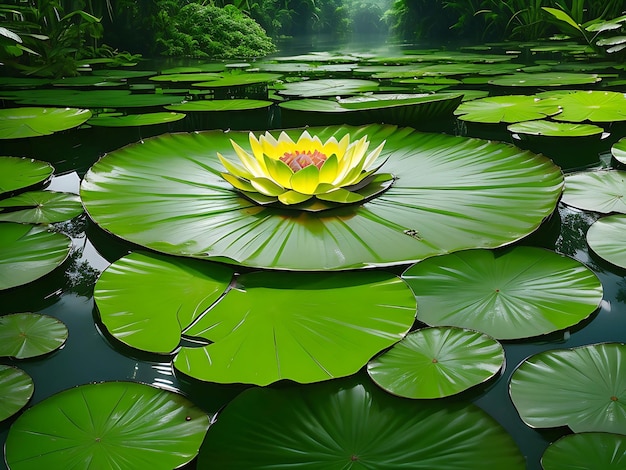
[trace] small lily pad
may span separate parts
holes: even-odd
[[[602,79],[596,74],[573,73],[561,72],[546,72],[544,73],[519,73],[506,75],[492,79],[489,83],[494,85],[514,87],[539,87],[562,86],[589,84],[598,82]]]
[[[69,220],[83,212],[83,207],[79,196],[75,194],[69,193],[50,191],[31,191],[6,199],[0,200],[0,221],[40,224],[45,224]]]
[[[184,118],[186,114],[171,112],[154,112],[154,113],[118,115],[111,115],[103,113],[88,120],[87,124],[94,126],[107,127],[134,127],[154,125],[174,122]]]
[[[579,209],[597,212],[604,214],[617,213],[626,214],[626,175],[626,171],[611,170],[591,171],[565,175],[565,187],[562,198],[562,202],[568,205]]]
[[[32,159],[14,157],[0,156],[0,194],[32,186],[36,184],[46,182],[52,175],[54,168],[49,163]]]
[[[568,426],[575,432],[599,431],[626,434],[626,380],[622,365],[626,359],[626,345],[619,343],[604,343],[570,349],[550,350],[534,355],[527,359],[516,369],[511,378],[510,393],[513,403],[522,419],[527,425],[538,428]]]
[[[602,299],[602,285],[594,273],[576,260],[544,249],[521,246],[502,251],[480,250],[468,250],[428,259],[413,265],[402,276],[414,291],[419,305],[418,320],[432,326],[449,325],[481,331],[497,339],[513,339],[542,335],[574,325],[585,319],[597,309]]]
[[[154,76],[150,78],[151,81],[164,82],[171,82],[175,83],[184,82],[195,82],[216,80],[222,77],[222,75],[218,73],[212,72],[196,72],[192,73],[181,73],[165,74]]]
[[[587,433],[571,434],[564,437],[551,444],[544,453],[541,460],[543,470],[623,470],[626,466],[626,436],[614,433],[586,432]]]
[[[31,282],[49,273],[63,262],[69,254],[71,246],[71,240],[65,235],[50,231],[41,226],[7,222],[1,222],[0,227],[0,290],[6,289]]]
[[[519,134],[525,136],[541,136],[563,138],[570,138],[596,136],[600,137],[604,131],[601,127],[589,124],[583,124],[560,122],[555,122],[544,120],[535,120],[511,124],[507,128],[510,132]]]
[[[622,138],[611,147],[611,153],[618,162],[626,165],[626,138]]]
[[[183,466],[192,460],[198,451],[209,425],[209,419],[206,414],[181,395],[139,383],[123,382],[107,382],[84,385],[61,392],[46,399],[24,412],[11,426],[5,445],[5,456],[8,466],[13,470],[52,468],[85,468],[86,463],[91,468],[107,469],[118,468],[145,468],[169,470]]]
[[[600,218],[590,226],[586,236],[587,242],[592,251],[603,259],[615,265],[626,269],[626,216],[621,214]]]
[[[506,96],[497,96],[478,99],[461,103],[454,113],[460,120],[483,123],[512,123],[540,119],[558,114],[561,110],[556,102],[552,100],[542,100],[534,96],[524,95],[510,95]]]
[[[68,330],[64,323],[55,318],[45,315],[30,313],[19,313],[0,316],[0,355],[22,359],[34,357],[49,353],[63,346],[68,336]]]
[[[34,391],[34,384],[32,378],[24,371],[15,367],[0,365],[0,397],[3,397],[0,401],[0,422],[12,416],[25,406],[31,398]]]
[[[192,86],[206,88],[218,88],[243,86],[258,84],[265,84],[277,81],[283,76],[279,74],[263,73],[234,73],[232,74],[226,74],[217,79],[208,81],[203,81],[198,83],[194,83]]]
[[[12,108],[0,109],[0,139],[8,139],[32,137],[45,135],[79,126],[91,117],[91,113],[88,109],[56,108],[21,107],[23,108]]]
[[[256,109],[267,108],[272,105],[272,101],[248,99],[221,99],[219,100],[197,100],[185,102],[174,105],[167,106],[165,108],[173,111],[192,112],[203,112],[242,111]]]
[[[422,328],[409,334],[390,349],[368,363],[368,373],[374,382],[390,393],[404,397],[418,399],[440,398],[456,394],[486,381],[495,375],[504,365],[504,349],[497,341],[484,334],[474,331],[451,327]]]

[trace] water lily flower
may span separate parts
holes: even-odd
[[[237,189],[248,195],[254,195],[253,200],[266,203],[279,201],[283,204],[290,205],[302,203],[314,197],[323,201],[339,203],[351,203],[363,200],[364,196],[356,191],[364,187],[371,181],[374,173],[387,161],[377,162],[385,141],[368,154],[369,142],[365,136],[354,142],[350,142],[350,135],[346,134],[339,142],[334,136],[323,143],[318,136],[311,136],[305,129],[295,143],[284,131],[277,139],[267,131],[258,138],[251,132],[249,138],[252,155],[231,139],[231,143],[240,161],[240,164],[229,161],[218,153],[218,157],[228,172],[220,173],[224,179]]]

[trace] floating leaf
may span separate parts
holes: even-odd
[[[622,138],[611,147],[611,152],[614,158],[619,162],[626,165],[626,138]]]
[[[57,192],[51,191],[31,191],[6,199],[0,200],[0,221],[41,224],[45,224],[69,220],[83,212],[82,204],[78,195],[70,193]]]
[[[209,430],[198,459],[198,468],[218,468],[222,470],[247,470],[252,468],[373,469],[409,468],[419,470],[469,470],[490,468],[521,470],[525,468],[524,459],[511,438],[491,417],[474,405],[460,402],[443,402],[436,400],[403,400],[385,393],[371,384],[343,380],[312,385],[308,387],[255,388],[244,391],[225,407]]]
[[[524,361],[512,375],[510,386],[510,394],[514,404],[523,421],[531,427],[551,427],[568,426],[575,432],[599,431],[626,434],[626,377],[623,373],[622,365],[626,359],[626,345],[619,343],[606,343],[586,346],[571,349],[551,350],[532,356]]]
[[[552,98],[562,108],[562,112],[553,118],[560,121],[579,122],[587,121],[594,122],[605,122],[622,121],[626,120],[626,94],[607,91],[588,91],[550,92],[543,92],[536,96],[543,98]]]
[[[186,114],[171,112],[154,112],[154,113],[119,115],[111,115],[103,113],[88,120],[87,124],[94,126],[107,127],[133,127],[154,125],[174,122],[184,118]]]
[[[12,470],[24,470],[48,468],[96,468],[100,469],[127,468],[145,468],[169,470],[183,466],[194,458],[209,426],[209,420],[206,414],[181,395],[138,383],[122,382],[106,382],[79,386],[51,396],[23,413],[11,426],[6,442],[5,456],[7,463]]]
[[[7,356],[22,359],[43,355],[62,347],[68,336],[68,330],[64,323],[53,317],[31,313],[19,313],[0,316],[0,356]]]
[[[522,136],[540,136],[560,138],[570,138],[594,136],[600,138],[604,130],[598,126],[587,124],[580,124],[561,122],[555,122],[543,120],[535,120],[511,124],[507,128],[510,132],[519,134]]]
[[[20,369],[0,364],[0,397],[3,397],[0,401],[0,422],[12,416],[25,406],[30,399],[34,391],[34,384],[32,378],[26,373]]]
[[[565,179],[566,184],[562,198],[562,202],[568,205],[584,210],[593,211],[605,214],[615,213],[614,212],[626,214],[626,201],[623,200],[626,196],[626,172],[615,170],[604,170],[602,171],[590,171],[567,175]]]
[[[484,250],[470,250],[424,260],[405,271],[403,277],[415,292],[419,306],[417,319],[429,325],[450,325],[481,331],[497,339],[513,339],[540,335],[569,327],[582,321],[597,309],[602,299],[602,285],[594,273],[576,260],[543,249],[521,246],[499,252]]]
[[[197,100],[185,102],[176,105],[166,106],[166,108],[175,111],[191,112],[206,111],[220,112],[223,111],[243,111],[256,109],[267,108],[272,105],[272,101],[248,99],[223,99],[221,100]]]
[[[14,157],[0,156],[0,194],[32,186],[36,184],[45,182],[50,178],[54,170],[49,163],[32,159]]]
[[[501,123],[499,122],[512,123],[540,119],[558,114],[560,110],[559,106],[552,100],[540,100],[534,96],[520,95],[509,95],[507,96],[497,96],[478,99],[461,103],[454,113],[463,121],[467,121],[485,123]]]
[[[523,72],[497,77],[489,81],[490,84],[502,86],[517,87],[539,87],[562,86],[589,84],[598,82],[602,79],[596,74],[557,72],[534,73],[532,74]]]
[[[91,112],[87,109],[23,107],[21,108],[12,108],[0,109],[0,139],[9,139],[42,136],[79,126],[91,116]]]
[[[626,436],[620,434],[588,432],[584,433],[567,435],[553,443],[547,448],[542,457],[541,463],[543,470],[621,470],[626,467]]]
[[[279,93],[286,96],[295,96],[305,98],[333,96],[340,96],[351,95],[362,92],[371,91],[377,91],[379,86],[378,82],[370,80],[348,79],[321,79],[317,80],[309,80],[298,82],[284,84]]]
[[[606,261],[622,268],[626,268],[626,230],[626,216],[620,214],[601,218],[595,222],[590,226],[586,236],[587,242],[591,250]]]
[[[242,86],[261,84],[265,84],[276,81],[281,78],[282,75],[278,74],[264,73],[234,73],[224,75],[220,78],[208,81],[202,81],[199,83],[194,83],[192,86],[206,88],[218,88]]]
[[[21,90],[6,92],[0,92],[0,96],[22,104],[43,106],[76,106],[92,108],[128,108],[162,106],[181,102],[184,98],[166,94],[133,94],[128,90],[93,90],[87,91],[55,89],[39,89],[37,90]]]
[[[497,341],[479,332],[457,328],[440,327],[438,328],[423,328],[408,334],[405,338],[390,349],[368,363],[368,373],[375,383],[392,394],[414,399],[439,398],[456,394],[486,381],[495,375],[504,366],[504,350]]]
[[[59,233],[52,232],[43,227],[16,223],[2,222],[0,226],[0,290],[6,289],[31,282],[49,273],[63,262],[69,254],[71,241],[68,237]]]

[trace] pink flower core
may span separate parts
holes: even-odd
[[[292,152],[287,152],[279,159],[286,164],[292,169],[294,173],[310,165],[314,165],[319,169],[323,165],[327,158],[327,156],[317,150],[313,152],[309,151],[303,152],[298,151]]]

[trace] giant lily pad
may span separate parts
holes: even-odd
[[[34,384],[32,378],[26,373],[20,369],[0,364],[0,397],[3,397],[0,401],[0,422],[8,418],[16,413],[26,405],[32,396],[34,389]]]
[[[180,103],[184,98],[165,94],[133,94],[128,90],[93,90],[87,91],[56,89],[41,89],[39,90],[20,90],[0,93],[2,97],[16,101],[21,104],[27,104],[53,106],[77,106],[95,108],[108,108],[112,107],[121,108],[150,107]]]
[[[561,111],[558,105],[552,100],[541,100],[534,96],[522,95],[511,95],[507,96],[497,96],[462,102],[454,113],[462,120],[467,121],[485,123],[512,123],[540,119],[558,114]]]
[[[426,398],[439,398],[456,394],[490,379],[501,369],[504,363],[504,349],[496,340],[478,332],[457,328],[442,327],[438,328],[424,328],[411,333],[390,349],[368,363],[368,373],[377,384],[390,393],[404,397],[421,399]]]
[[[507,128],[510,132],[515,133],[527,138],[526,136],[548,137],[564,139],[567,138],[577,138],[595,136],[600,138],[603,132],[602,128],[598,126],[587,124],[580,124],[561,122],[555,122],[544,120],[535,120],[511,124]]]
[[[244,111],[256,109],[267,108],[272,105],[272,101],[247,99],[221,99],[217,100],[195,100],[169,106],[165,108],[173,111],[194,112],[212,112],[235,111]]]
[[[333,136],[340,139],[348,132],[353,140],[367,136],[373,149],[385,140],[380,159],[389,157],[382,170],[398,178],[386,192],[365,202],[314,213],[257,205],[240,195],[220,175],[224,170],[217,157],[218,152],[232,161],[236,158],[230,139],[245,147],[249,146],[248,133],[212,131],[189,134],[166,134],[109,153],[90,169],[80,186],[83,202],[91,218],[106,230],[131,241],[158,251],[251,266],[308,271],[376,266],[405,263],[434,255],[467,248],[501,246],[523,237],[537,228],[554,209],[561,192],[562,175],[558,167],[546,158],[506,144],[439,134],[424,134],[409,128],[375,124],[358,128],[345,126],[310,128],[309,132],[324,141]],[[302,131],[289,129],[286,133],[296,140]]]
[[[64,323],[53,317],[31,313],[19,313],[0,316],[0,356],[7,356],[21,359],[35,357],[49,353],[63,346],[68,336],[68,330]]]
[[[199,347],[183,347],[177,354],[174,365],[185,374],[207,381],[225,383],[242,382],[264,385],[284,378],[306,383],[354,374],[376,353],[400,340],[409,330],[415,318],[415,299],[407,285],[391,274],[375,272],[320,274],[306,273],[249,273],[237,277],[233,287],[222,297],[233,271],[223,266],[207,264],[197,260],[173,259],[158,255],[132,254],[118,261],[105,271],[97,282],[94,296],[104,325],[114,337],[133,347],[156,352],[169,352],[178,346],[181,338],[201,340]]]
[[[262,73],[234,73],[232,74],[227,74],[217,79],[208,81],[203,81],[198,83],[194,83],[193,86],[207,88],[218,88],[242,86],[258,84],[266,84],[277,80],[282,77],[280,74]]]
[[[568,175],[565,178],[566,185],[562,198],[562,202],[568,205],[584,210],[599,212],[605,214],[616,212],[626,214],[626,203],[623,198],[626,197],[626,172],[615,170],[605,170],[601,171],[591,171]]]
[[[47,181],[51,176],[54,170],[49,163],[32,159],[3,156],[0,159],[0,194],[31,186]]]
[[[544,92],[537,95],[542,98],[553,98],[562,109],[562,112],[553,118],[560,121],[579,122],[587,121],[594,122],[605,122],[622,121],[626,120],[626,94],[608,91],[582,91],[564,92]]]
[[[252,468],[375,469],[409,468],[419,470],[455,470],[494,469],[521,470],[525,468],[524,460],[512,439],[491,417],[474,405],[460,402],[420,401],[403,400],[385,393],[371,384],[344,380],[312,385],[304,389],[293,387],[279,389],[255,388],[245,391],[237,397],[218,415],[217,420],[210,428],[199,455],[198,469],[218,468],[222,470],[247,470]]]
[[[195,457],[209,425],[209,419],[206,414],[181,395],[138,383],[122,382],[106,382],[84,385],[64,391],[50,397],[24,412],[11,427],[6,442],[6,462],[12,470],[26,470],[46,468],[97,468],[101,469],[126,468],[145,468],[169,470],[183,466]]]
[[[589,246],[593,252],[608,262],[620,267],[626,269],[626,215],[619,214],[601,218],[592,224],[587,232],[586,238]]]
[[[152,112],[154,113],[135,114],[121,115],[114,113],[109,114],[103,113],[90,119],[87,124],[94,126],[107,127],[134,127],[154,125],[169,123],[183,119],[186,115],[182,113],[170,112]]]
[[[596,83],[602,79],[596,74],[558,72],[546,72],[544,73],[519,73],[497,77],[489,82],[494,85],[517,87],[538,87],[561,86],[588,84]]]
[[[0,290],[6,289],[28,283],[37,279],[50,272],[62,263],[69,255],[71,240],[63,234],[52,232],[43,227],[31,225],[7,222],[1,222],[0,227]]]
[[[284,84],[279,91],[280,95],[293,96],[307,98],[333,96],[340,96],[351,95],[362,92],[373,91],[377,91],[379,86],[378,82],[370,80],[350,79],[320,79],[318,80],[309,80]]]
[[[578,323],[589,316],[599,305],[602,299],[602,285],[594,273],[576,260],[543,249],[528,247],[516,247],[502,252],[483,250],[471,250],[425,260],[408,269],[402,276],[415,292],[419,304],[418,319],[430,325],[450,325],[478,330],[498,339],[511,339],[535,336],[566,328]]]
[[[549,427],[568,426],[575,432],[598,431],[626,434],[626,377],[623,373],[622,365],[626,359],[626,345],[619,343],[606,343],[580,347],[572,349],[552,350],[534,355],[523,362],[511,377],[510,394],[514,404],[523,421],[531,427]]]
[[[51,191],[30,191],[4,200],[0,200],[0,221],[40,224],[58,222],[68,220],[82,213],[83,209],[79,196],[75,194]]]
[[[0,139],[9,139],[42,136],[79,126],[91,116],[91,112],[87,109],[22,107],[24,108],[9,108],[0,110]]]
[[[541,460],[543,470],[620,470],[626,467],[626,436],[620,434],[610,433],[588,432],[587,433],[573,434],[568,435],[551,444],[544,453]]]

